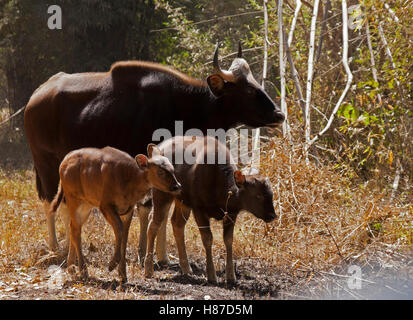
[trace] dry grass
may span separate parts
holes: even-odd
[[[292,147],[283,141],[273,139],[265,148],[266,154],[261,160],[262,173],[270,178],[273,184],[276,211],[280,218],[267,226],[256,219],[245,217],[244,222],[239,224],[237,233],[239,254],[250,254],[269,261],[275,266],[284,266],[288,268],[308,270],[327,270],[341,262],[364,258],[370,247],[383,248],[390,246],[402,252],[411,252],[412,234],[413,203],[406,204],[388,203],[385,196],[374,190],[369,190],[360,186],[353,186],[330,166],[305,165],[302,147],[296,145]]]
[[[411,254],[413,203],[388,203],[384,195],[376,191],[353,185],[330,166],[305,165],[300,146],[291,147],[281,139],[273,139],[265,148],[261,161],[262,173],[268,176],[273,183],[274,205],[279,216],[273,223],[266,224],[246,213],[241,214],[235,228],[234,255],[236,259],[249,259],[258,265],[262,263],[271,270],[293,274],[304,274],[309,281],[313,274],[330,270],[343,263],[367,260],[381,251],[380,260],[395,254],[403,256]],[[36,262],[46,251],[47,230],[45,217],[35,191],[34,177],[32,171],[6,172],[0,170],[0,295],[6,284],[15,283],[14,278],[31,272],[29,284],[50,280],[50,274],[36,266]],[[113,249],[113,232],[100,214],[93,214],[84,228],[83,242],[89,263],[89,273],[97,279],[117,277],[106,270]],[[108,298],[112,299],[135,298],[144,298],[137,290],[108,292],[103,289],[82,288],[82,284],[74,283],[68,290],[55,293],[56,297],[84,299]],[[128,250],[128,276],[133,281],[143,281],[141,267],[131,262],[136,259],[139,228],[138,220],[134,217],[131,228]],[[189,256],[192,261],[204,259],[204,253],[198,230],[191,216],[186,231],[186,237]],[[218,270],[223,270],[225,251],[222,239],[222,228],[220,223],[213,221],[214,247]],[[168,247],[172,261],[177,255],[171,228],[168,225]],[[58,236],[62,239],[64,234],[62,224],[58,220]],[[169,277],[168,272],[163,272],[160,277]]]

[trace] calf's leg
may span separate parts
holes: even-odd
[[[153,190],[153,207],[147,235],[147,247],[145,260],[144,265],[144,273],[145,277],[149,278],[153,276],[153,258],[154,244],[155,238],[161,225],[167,214],[171,204],[172,200],[172,196],[166,193],[162,192],[158,190]]]
[[[235,216],[234,218],[227,216],[225,216],[223,220],[223,236],[226,249],[226,266],[225,270],[226,280],[228,284],[233,284],[236,280],[233,262],[232,248],[233,240],[233,233],[235,222]]]
[[[121,216],[121,218],[123,226],[123,234],[121,246],[121,257],[118,269],[119,275],[121,278],[123,282],[127,282],[126,263],[126,251],[128,238],[129,230],[131,222],[133,216],[134,208],[132,207],[127,213]]]
[[[111,271],[117,266],[120,261],[121,257],[121,246],[123,239],[123,225],[121,220],[115,209],[114,205],[110,204],[103,204],[100,206],[100,210],[103,214],[105,218],[112,227],[115,235],[115,245],[114,254],[109,264],[109,271]]]
[[[67,212],[66,213],[69,217],[68,221],[69,227],[69,239],[67,240],[69,244],[68,253],[67,265],[70,271],[69,265],[70,266],[74,264],[76,249],[73,245],[73,243],[71,240],[71,221],[73,216],[75,221],[75,225],[79,228],[81,234],[81,229],[83,225],[87,220],[90,214],[90,206],[73,199],[69,198],[71,205],[74,203],[77,208],[73,207],[74,213],[75,214],[71,214],[69,208],[66,208]],[[79,267],[80,269],[80,263],[78,263]],[[87,276],[87,271],[86,274]]]
[[[156,238],[156,251],[158,264],[163,265],[168,265],[169,263],[166,246],[166,236],[167,224],[169,213],[170,206],[167,210],[166,208],[166,213],[157,233]]]
[[[183,274],[188,274],[193,272],[189,264],[185,244],[185,237],[184,232],[186,223],[190,215],[190,209],[180,204],[175,201],[175,205],[173,213],[171,220],[175,239],[178,251],[179,257],[179,263]]]
[[[194,210],[194,216],[200,232],[202,241],[206,252],[206,260],[207,276],[208,282],[213,283],[217,283],[217,279],[212,255],[212,249],[213,237],[212,233],[210,229],[210,222],[208,217],[201,212]]]
[[[66,196],[66,201],[70,214],[70,245],[68,259],[68,268],[69,272],[72,270],[71,267],[74,263],[74,252],[76,252],[78,261],[79,271],[82,278],[86,279],[88,276],[87,268],[84,259],[82,252],[81,243],[81,231],[82,223],[81,214],[79,214],[78,210],[81,204],[78,200]]]

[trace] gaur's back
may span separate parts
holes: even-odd
[[[170,159],[174,166],[176,177],[181,184],[183,192],[181,198],[184,204],[193,208],[203,208],[215,212],[225,207],[229,191],[235,193],[237,189],[234,179],[235,164],[231,164],[231,156],[229,151],[226,146],[214,138],[209,136],[205,137],[175,137],[168,140],[159,145],[160,150]],[[184,156],[185,152],[195,155],[195,157],[187,156],[187,160],[194,160],[190,163],[185,163],[185,157],[183,157],[183,164],[176,164],[176,155],[180,153]],[[218,156],[221,152],[225,161],[222,165],[218,163]],[[208,156],[214,163],[208,164]]]
[[[60,176],[62,185],[66,194],[88,202],[92,205],[98,206],[104,194],[107,190],[105,188],[110,187],[112,193],[122,192],[121,186],[126,186],[132,181],[136,179],[139,170],[134,159],[125,152],[110,147],[106,147],[102,149],[90,148],[84,148],[70,152],[64,159],[60,167]],[[127,192],[126,194],[121,196],[127,196]]]

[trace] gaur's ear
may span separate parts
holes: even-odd
[[[213,94],[218,97],[222,95],[223,94],[224,80],[218,75],[210,75],[212,76],[208,76],[207,81],[209,87]]]
[[[147,149],[147,153],[150,159],[151,158],[154,156],[162,154],[161,153],[161,152],[158,147],[154,144],[150,143],[149,145],[148,143]]]
[[[244,184],[246,180],[246,178],[244,174],[241,174],[243,173],[239,170],[236,170],[234,173],[234,178],[237,185],[238,186],[240,186]]]
[[[148,159],[145,155],[141,154],[138,154],[135,158],[136,161],[140,169],[146,169],[148,165]]]

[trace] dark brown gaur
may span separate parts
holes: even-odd
[[[122,150],[132,156],[146,151],[146,145],[152,142],[153,132],[159,128],[168,129],[173,135],[175,130],[175,121],[183,121],[183,131],[193,128],[199,129],[206,135],[208,129],[222,129],[226,130],[239,124],[245,124],[253,127],[270,126],[283,122],[284,116],[280,109],[257,83],[253,77],[247,63],[242,57],[242,49],[228,71],[221,69],[218,64],[218,44],[214,54],[214,73],[207,77],[206,81],[197,80],[167,66],[149,62],[137,61],[124,61],[114,63],[108,72],[97,72],[70,74],[61,72],[53,76],[35,91],[29,101],[25,110],[24,119],[25,130],[33,158],[36,177],[36,187],[40,199],[44,201],[45,213],[58,189],[60,163],[68,152],[77,149],[87,147],[101,148],[109,146]],[[53,251],[58,251],[54,216],[48,216],[49,249]],[[66,226],[68,227],[67,208],[61,206],[60,210],[66,217]],[[166,260],[165,244],[158,258]]]
[[[115,248],[113,257],[110,262],[109,267],[110,272],[119,264],[118,271],[123,282],[127,281],[125,256],[129,229],[135,204],[145,196],[151,187],[173,194],[178,194],[181,187],[174,175],[173,167],[167,158],[160,155],[160,151],[152,143],[148,147],[148,154],[149,158],[142,154],[138,154],[134,159],[125,152],[109,147],[101,149],[91,148],[84,148],[73,151],[66,155],[59,168],[60,178],[59,190],[51,205],[50,214],[54,214],[63,199],[64,199],[70,215],[70,245],[67,263],[69,271],[74,271],[72,267],[77,254],[79,270],[82,277],[87,277],[87,269],[81,249],[81,226],[86,222],[92,208],[97,206],[112,227],[115,235]]]
[[[192,210],[196,222],[198,226],[206,253],[207,277],[209,282],[217,282],[212,255],[212,234],[210,228],[210,219],[212,218],[223,221],[223,234],[227,254],[226,259],[226,282],[231,283],[235,282],[235,277],[232,254],[233,232],[237,216],[242,211],[247,211],[266,222],[270,222],[276,218],[273,202],[273,193],[269,179],[258,175],[243,175],[231,161],[230,153],[226,146],[211,137],[175,137],[162,143],[158,146],[163,155],[170,157],[175,169],[175,174],[182,187],[181,195],[173,195],[157,190],[153,190],[153,213],[148,230],[147,250],[145,260],[145,277],[153,277],[153,252],[154,240],[160,226],[167,217],[171,203],[175,203],[173,214],[171,219],[179,256],[179,261],[182,273],[187,274],[191,272],[186,252],[184,235],[185,225]],[[194,163],[175,164],[174,159],[176,154],[190,149],[197,150]],[[225,164],[207,164],[207,159],[216,159],[220,151],[225,155]]]

